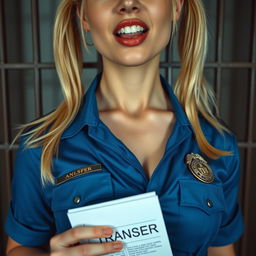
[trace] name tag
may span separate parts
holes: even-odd
[[[84,167],[81,168],[70,172],[60,177],[55,180],[55,185],[59,185],[76,177],[89,173],[99,171],[103,170],[102,169],[102,165],[100,164],[94,164],[96,165],[92,165]]]

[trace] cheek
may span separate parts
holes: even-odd
[[[106,17],[105,19],[104,15],[94,15],[90,17],[89,16],[89,20],[90,26],[92,31],[98,31],[100,32],[106,28],[104,28],[106,25],[105,26],[106,22]]]
[[[172,17],[172,11],[171,7],[170,0],[159,0],[160,3],[153,6],[149,8],[149,10],[151,14],[152,19],[152,23],[161,28],[161,31],[167,29],[165,30],[171,29]]]
[[[154,8],[156,9],[152,10],[154,13],[154,18],[153,25],[155,26],[154,33],[156,35],[153,35],[159,39],[157,40],[160,43],[158,44],[164,45],[164,48],[167,45],[170,39],[172,27],[172,18],[171,11],[164,8]]]
[[[92,31],[98,32],[102,32],[102,30],[106,30],[106,27],[110,19],[109,15],[111,14],[106,10],[109,10],[109,3],[107,2],[103,3],[98,0],[99,1],[93,2],[89,2],[92,1],[96,1],[94,0],[90,0],[87,5],[86,8],[86,13],[88,18],[88,22]]]

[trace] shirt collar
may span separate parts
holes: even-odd
[[[80,110],[75,118],[71,124],[64,132],[61,138],[63,139],[74,136],[76,134],[86,125],[91,126],[97,126],[99,121],[99,114],[97,104],[95,91],[100,82],[102,73],[97,74],[86,93],[82,101]],[[180,104],[171,87],[165,78],[161,74],[160,76],[161,82],[165,91],[169,97],[171,103],[174,111],[176,115],[176,120],[182,125],[189,125],[189,122]]]
[[[176,119],[180,124],[181,125],[190,125],[190,123],[181,105],[178,100],[178,99],[174,93],[174,92],[171,86],[165,78],[161,75],[160,76],[161,82],[163,86],[163,88],[169,97],[171,103],[174,111],[176,115]]]

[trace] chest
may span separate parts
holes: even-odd
[[[176,141],[177,146],[162,163],[157,173],[148,183],[137,169],[130,163],[122,159],[121,155],[114,151],[108,152],[102,147],[98,155],[93,153],[92,148],[99,145],[89,139],[87,145],[89,146],[87,152],[81,144],[81,151],[78,151],[78,141],[81,141],[83,135],[73,142],[75,155],[80,159],[80,166],[88,166],[97,163],[102,163],[102,170],[84,174],[76,178],[72,178],[66,182],[55,187],[52,202],[52,206],[57,225],[58,231],[63,231],[71,227],[67,218],[67,209],[88,205],[132,195],[143,193],[146,191],[155,191],[159,196],[171,245],[174,250],[187,252],[187,255],[198,255],[194,253],[203,245],[208,245],[208,241],[212,241],[221,223],[221,218],[225,205],[221,187],[214,184],[206,184],[196,180],[191,174],[184,163],[184,156],[186,152],[198,150],[195,146],[191,149],[190,138],[180,144]],[[70,151],[58,159],[59,169],[65,173],[68,168],[66,163],[61,165],[61,160],[66,161],[70,154]],[[218,172],[223,173],[223,166],[219,165],[212,169],[217,170],[216,175],[216,181],[218,176]],[[208,200],[213,201],[213,207],[209,207]]]
[[[177,121],[176,129],[168,132],[173,132],[170,145],[171,149],[163,162],[159,165],[156,173],[149,182],[145,178],[135,164],[122,157],[123,152],[114,150],[113,138],[103,125],[88,130],[89,137],[84,130],[68,139],[62,141],[62,149],[69,148],[69,150],[61,150],[54,166],[59,178],[70,171],[87,167],[98,163],[102,164],[102,170],[86,173],[75,178],[71,178],[64,183],[54,187],[54,191],[49,194],[50,201],[58,232],[63,232],[71,227],[67,215],[67,210],[73,208],[107,201],[131,195],[140,194],[146,191],[154,191],[158,194],[170,242],[175,255],[181,255],[177,253],[182,251],[182,255],[206,255],[204,254],[196,254],[197,250],[205,249],[215,237],[221,225],[224,209],[228,206],[225,201],[220,179],[226,171],[226,165],[223,159],[215,160],[209,163],[215,175],[215,182],[210,184],[203,183],[195,179],[184,162],[186,154],[192,152],[199,152],[199,149],[187,127],[181,127]],[[142,143],[137,143],[139,149],[143,148],[147,152],[151,151]],[[111,121],[112,128],[118,135],[119,129]],[[126,127],[124,124],[123,129],[130,131],[132,126]],[[164,130],[162,126],[157,128],[158,132]],[[138,119],[137,126],[143,128]],[[146,132],[145,127],[140,133]],[[209,199],[213,205],[209,206]],[[156,134],[151,129],[152,135]],[[141,138],[137,133],[136,138]],[[135,141],[132,135],[128,135]],[[100,132],[105,129],[105,133]]]
[[[115,136],[124,143],[127,148],[132,152],[143,167],[148,178],[150,178],[156,167],[162,158],[164,154],[167,141],[172,131],[175,121],[175,117],[173,113],[169,111],[158,113],[154,113],[150,115],[145,118],[129,118],[123,116],[118,113],[107,113],[101,112],[100,115],[101,120],[104,122]]]

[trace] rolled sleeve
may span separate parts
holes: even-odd
[[[46,199],[45,190],[41,183],[40,166],[40,160],[41,150],[38,148],[32,148],[26,149],[21,144],[17,153],[15,168],[12,184],[12,198],[5,224],[5,230],[8,236],[12,238],[15,241],[25,246],[38,246],[45,245],[53,235],[55,232],[54,218],[48,202]]]
[[[50,237],[48,232],[45,232],[37,230],[33,230],[33,227],[29,227],[24,224],[23,224],[18,220],[15,218],[14,213],[12,209],[10,206],[5,224],[5,230],[8,235],[15,241],[25,246],[37,246],[44,245],[48,242]]]
[[[226,209],[223,215],[221,226],[214,240],[210,246],[222,246],[226,245],[231,244],[238,240],[242,234],[244,230],[244,226],[242,214],[237,201],[239,188],[240,178],[240,159],[239,152],[236,140],[234,137],[233,144],[233,155],[228,157],[227,170],[227,177],[223,185],[223,189],[226,202]]]

